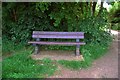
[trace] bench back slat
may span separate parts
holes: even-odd
[[[84,32],[51,32],[39,31],[33,31],[33,34],[37,35],[46,34],[53,34],[51,35],[57,34],[58,35],[59,34],[64,35],[65,33],[65,35],[69,34],[74,35],[83,35],[84,37]]]
[[[51,32],[37,31],[33,31],[32,37],[35,38],[57,38],[70,39],[78,39],[76,38],[83,39],[84,37],[84,32]]]

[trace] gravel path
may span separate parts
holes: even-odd
[[[57,71],[54,75],[54,76],[49,77],[52,78],[118,78],[118,44],[119,40],[118,39],[118,35],[114,41],[113,41],[112,45],[111,45],[109,50],[108,53],[107,53],[102,57],[93,62],[93,63],[92,67],[91,67],[87,69],[85,69],[74,71],[71,70],[63,67],[61,66],[59,66],[59,71]]]

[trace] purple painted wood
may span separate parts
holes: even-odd
[[[28,43],[32,44],[36,44],[47,45],[85,45],[85,43],[83,42],[51,42],[39,41],[29,41]]]
[[[57,38],[70,39],[74,39],[78,38],[83,39],[84,37],[85,36],[73,35],[32,35],[32,38]]]
[[[84,34],[32,34],[35,35],[45,35],[50,36],[48,35],[53,35],[66,36],[84,36]]]
[[[51,32],[39,31],[33,31],[33,34],[40,35],[42,35],[47,34],[45,35],[49,34],[47,35],[51,34],[54,35],[58,34],[56,35],[60,34],[65,35],[63,34],[67,35],[71,34],[69,35],[79,35],[84,36],[84,32]]]
[[[85,45],[85,43],[83,42],[79,42],[79,39],[84,39],[84,32],[51,32],[37,31],[33,31],[32,38],[36,38],[36,41],[30,41],[27,43],[32,44],[36,44],[35,49],[35,53],[37,54],[38,53],[38,49],[39,49],[37,44],[44,45],[65,45],[69,46],[76,45],[76,56],[79,56],[80,55],[79,51],[80,45]],[[55,38],[70,39],[76,39],[76,42],[51,42],[43,41],[39,41],[40,38]]]
[[[71,39],[77,39],[75,38],[83,39],[84,37],[84,32],[51,32],[37,31],[33,31],[32,39],[33,38],[61,38],[66,39],[64,38],[68,39],[66,38]]]

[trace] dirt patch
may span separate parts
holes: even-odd
[[[45,58],[50,58],[52,60],[70,60],[68,61],[73,60],[80,60],[80,61],[84,60],[82,55],[78,56],[75,56],[75,55],[74,51],[70,51],[56,50],[58,51],[54,50],[50,50],[48,51],[40,51],[40,53],[35,55],[33,54],[32,53],[31,57],[36,60],[41,60]]]

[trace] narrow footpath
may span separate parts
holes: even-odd
[[[119,40],[120,36],[119,38],[120,35],[116,35],[116,36],[111,46],[110,47],[109,51],[103,56],[95,61],[93,63],[92,67],[88,68],[89,69],[84,69],[75,71],[59,66],[59,72],[54,74],[54,75],[49,78],[118,78],[118,42],[120,42],[120,38]]]

